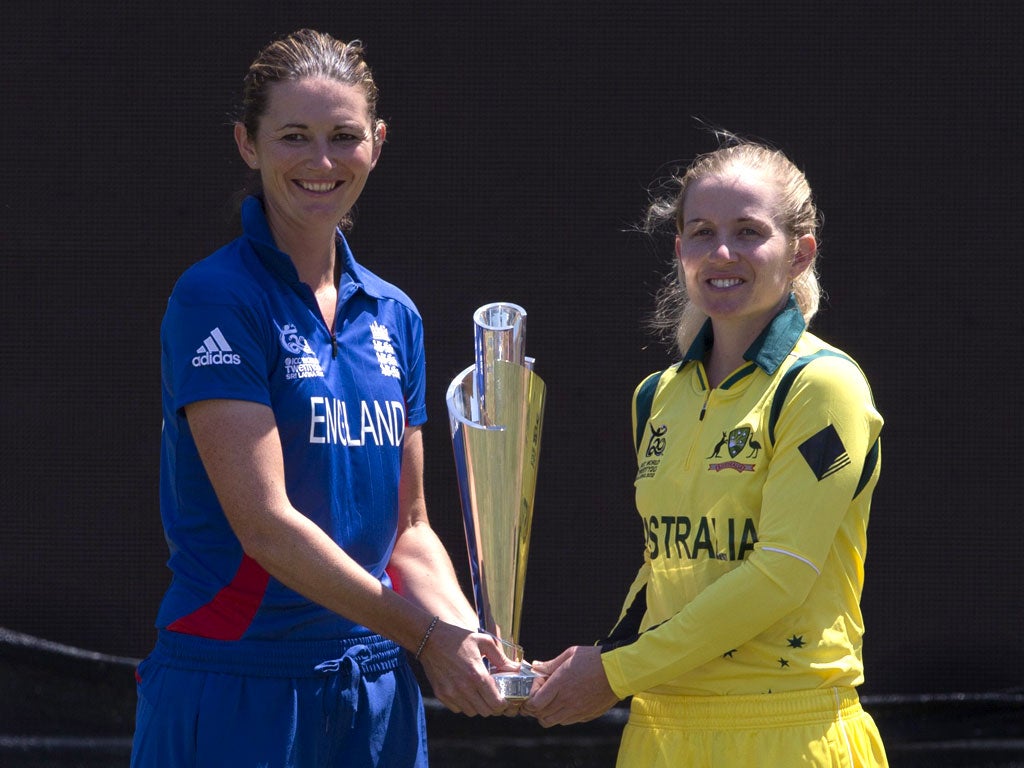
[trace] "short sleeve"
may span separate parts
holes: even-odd
[[[208,399],[239,399],[270,405],[269,372],[265,326],[258,322],[258,304],[228,289],[224,285],[214,286],[187,272],[175,287],[169,300],[161,329],[162,362],[164,386],[174,410],[179,411],[190,403]]]

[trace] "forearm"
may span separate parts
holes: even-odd
[[[633,642],[602,654],[602,662],[612,688],[620,698],[666,683],[748,641],[800,605],[817,576],[812,568],[798,559],[777,553],[759,553],[758,561],[750,560],[741,567],[723,576],[670,619],[643,633]]]
[[[424,609],[427,613],[437,615],[443,620],[451,624],[475,631],[479,624],[476,614],[460,586],[449,554],[431,526],[425,522],[416,522],[400,531],[388,568],[396,589],[402,596]]]
[[[288,511],[279,513],[267,513],[261,524],[249,524],[240,537],[244,550],[277,580],[311,600],[394,641],[407,649],[415,651],[431,618],[431,613],[388,588],[364,569],[330,539],[319,527],[297,512]]]
[[[311,600],[414,651],[432,617],[427,612],[385,587],[338,546],[323,530],[293,507],[285,488],[283,458],[273,413],[265,406],[243,401],[217,400],[194,403],[185,410],[203,462],[226,517],[245,552],[277,580]]]

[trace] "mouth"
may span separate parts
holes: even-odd
[[[729,278],[712,278],[707,281],[713,288],[729,288],[744,283],[742,279],[735,277]]]
[[[325,193],[330,192],[342,185],[340,181],[333,181],[313,182],[309,181],[297,180],[294,183],[301,188],[307,191],[315,193]]]

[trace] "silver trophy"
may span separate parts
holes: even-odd
[[[533,359],[524,356],[526,311],[516,304],[500,302],[484,305],[474,312],[476,361],[451,381],[446,395],[470,563],[473,591],[481,629],[502,642],[507,656],[520,665],[519,671],[493,673],[500,691],[507,700],[527,699],[536,676],[529,667],[518,642],[546,391],[544,382],[533,372]]]

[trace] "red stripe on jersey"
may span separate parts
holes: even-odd
[[[389,567],[385,569],[385,571],[391,583],[392,590],[398,594],[404,594],[403,589],[403,584],[398,574]]]
[[[266,570],[247,555],[243,555],[239,568],[231,582],[217,593],[211,601],[194,612],[179,619],[167,626],[168,630],[219,640],[239,640],[249,627],[262,601],[270,577]]]

